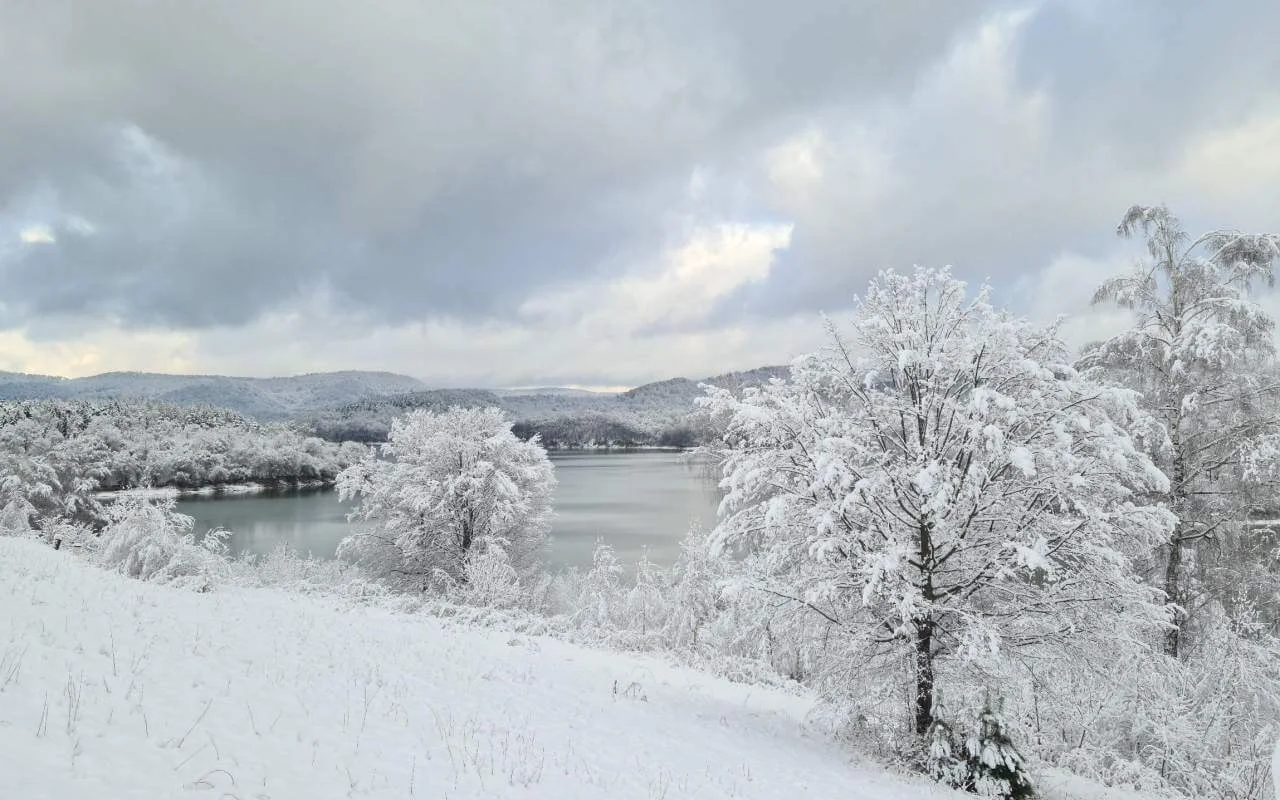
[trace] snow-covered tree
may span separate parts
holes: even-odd
[[[1274,793],[1276,797],[1280,798],[1280,735],[1277,735],[1271,762],[1271,768]]]
[[[1251,286],[1274,283],[1273,265],[1280,252],[1280,236],[1219,230],[1191,239],[1167,208],[1133,206],[1117,228],[1121,237],[1144,236],[1150,257],[1127,274],[1110,279],[1097,290],[1094,303],[1114,303],[1135,313],[1135,326],[1116,337],[1087,348],[1079,365],[1087,373],[1142,392],[1145,406],[1164,427],[1151,452],[1171,481],[1158,497],[1178,516],[1178,522],[1162,546],[1159,580],[1176,615],[1163,643],[1166,654],[1177,655],[1182,651],[1187,614],[1198,605],[1197,591],[1191,586],[1197,551],[1210,541],[1230,543],[1255,536],[1244,524],[1255,504],[1257,493],[1280,486],[1279,417],[1275,408],[1276,381],[1268,375],[1274,360],[1273,321],[1251,298]],[[1218,581],[1227,589],[1240,587],[1228,576]]]
[[[136,496],[124,496],[110,504],[106,511],[108,521],[96,546],[95,558],[100,565],[138,579],[170,583],[207,592],[230,571],[225,558],[228,532],[220,530],[208,532],[198,544],[192,532],[193,518],[176,512],[173,498],[151,500]]]
[[[501,546],[514,573],[525,576],[536,567],[551,520],[551,495],[555,482],[552,466],[537,438],[523,442],[512,433],[510,423],[499,409],[455,408],[439,413],[419,409],[393,421],[388,443],[382,447],[383,458],[369,458],[342,471],[337,484],[342,500],[359,499],[351,519],[367,524],[340,545],[339,556],[363,564],[383,578],[419,588],[440,578],[466,582],[468,560],[478,552]]]
[[[881,273],[857,307],[850,343],[832,325],[827,348],[793,363],[790,378],[736,395],[709,387],[704,403],[724,426],[724,499],[715,541],[754,551],[752,586],[804,608],[828,622],[845,660],[833,671],[855,699],[886,696],[876,682],[888,681],[909,698],[906,730],[920,743],[935,723],[935,693],[946,685],[948,708],[972,718],[982,703],[982,681],[1000,676],[1002,660],[1014,653],[1056,653],[1080,636],[1122,642],[1159,623],[1163,611],[1153,593],[1134,578],[1124,550],[1165,540],[1174,522],[1166,510],[1143,503],[1142,496],[1166,491],[1168,481],[1126,432],[1143,421],[1135,392],[1095,384],[1076,373],[1054,328],[1038,327],[992,308],[986,288],[974,298],[947,270],[917,269],[913,274]]]

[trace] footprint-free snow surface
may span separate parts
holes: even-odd
[[[525,798],[722,798],[878,800],[964,796],[853,763],[848,753],[803,725],[808,699],[784,692],[732,683],[652,659],[578,647],[560,641],[461,627],[438,619],[269,590],[229,587],[206,595],[143,583],[107,573],[32,541],[0,538],[0,797],[27,800],[199,798]]]

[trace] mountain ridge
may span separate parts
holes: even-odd
[[[384,440],[394,416],[419,407],[439,411],[452,407],[496,406],[507,412],[521,435],[539,434],[552,447],[603,446],[686,446],[706,439],[707,419],[694,406],[694,399],[702,394],[700,384],[707,383],[736,391],[786,374],[786,367],[768,366],[695,380],[679,376],[645,384],[620,392],[600,392],[562,387],[523,389],[429,388],[423,381],[397,373],[353,370],[261,378],[117,371],[76,378],[0,372],[0,401],[55,399],[78,400],[147,400],[182,406],[210,406],[228,409],[263,420],[291,420],[323,438],[372,442]]]
[[[0,400],[65,399],[142,399],[184,405],[210,405],[227,408],[266,419],[286,417],[307,410],[345,403],[372,396],[385,396],[427,388],[424,383],[412,377],[381,371],[344,370],[330,373],[314,373],[266,378],[199,374],[186,374],[116,371],[75,378],[0,371]]]

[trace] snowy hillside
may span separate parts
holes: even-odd
[[[428,408],[437,412],[451,405],[474,406],[497,405],[515,421],[520,435],[538,433],[549,448],[603,445],[639,445],[686,446],[702,442],[706,428],[705,417],[696,411],[693,400],[702,394],[699,384],[706,383],[735,391],[747,386],[758,386],[787,373],[786,367],[771,366],[701,379],[676,378],[643,385],[621,393],[602,393],[557,389],[546,390],[496,391],[470,389],[421,391],[389,397],[375,398],[334,408],[300,414],[299,419],[323,437],[336,440],[380,441],[386,437],[392,417],[412,408]]]
[[[0,372],[0,400],[57,398],[78,399],[130,398],[155,400],[183,405],[207,405],[228,408],[262,418],[281,417],[307,410],[351,403],[362,399],[400,394],[426,388],[419,380],[394,373],[348,371],[273,378],[242,378],[238,377],[117,372],[72,379],[16,373]]]
[[[231,409],[264,420],[294,418],[329,440],[380,441],[385,438],[391,418],[412,408],[442,410],[455,405],[467,407],[498,406],[520,425],[522,434],[540,433],[548,446],[563,447],[601,444],[686,446],[700,442],[705,423],[694,411],[693,400],[702,393],[698,384],[707,383],[730,389],[759,385],[786,373],[785,367],[765,367],[698,380],[674,378],[615,393],[555,387],[524,389],[429,389],[417,379],[392,373],[352,371],[273,378],[258,378],[118,372],[73,379],[0,371],[0,401],[47,399],[145,399],[186,406],[208,406]]]
[[[352,797],[461,798],[839,798],[843,800],[939,800],[963,795],[851,763],[848,754],[805,727],[806,697],[735,684],[649,659],[581,648],[552,640],[461,628],[433,618],[266,590],[234,589],[201,595],[108,574],[30,540],[0,540],[0,712],[0,767],[6,798],[42,799],[212,797],[299,799]]]
[[[502,396],[560,396],[583,397],[599,397],[617,394],[617,392],[588,390],[584,389],[565,387],[545,386],[547,387],[538,387],[497,389],[491,390],[495,395]]]

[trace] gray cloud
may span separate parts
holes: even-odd
[[[22,77],[0,83],[0,104],[17,124],[0,133],[0,192],[11,211],[34,191],[53,198],[58,209],[95,225],[94,235],[60,235],[57,246],[35,248],[7,269],[9,281],[28,288],[8,306],[9,316],[81,312],[112,315],[137,324],[201,325],[244,322],[322,280],[342,299],[394,320],[434,314],[466,318],[509,314],[534,287],[574,280],[654,248],[698,163],[741,148],[787,114],[906,82],[980,4],[952,2],[941,15],[921,0],[893,7],[809,0],[783,12],[776,4],[716,2],[640,4],[568,0],[512,4],[463,1],[316,4],[300,0],[181,3],[4,0],[0,7],[0,73]]]
[[[381,343],[400,360],[423,348],[454,348],[451,371],[484,357],[486,379],[603,375],[611,345],[546,312],[566,292],[581,316],[622,276],[652,276],[692,230],[721,223],[792,223],[790,240],[765,279],[724,283],[736,287],[708,297],[706,313],[650,318],[626,335],[665,347],[697,333],[699,364],[717,363],[714,330],[734,326],[795,332],[813,310],[843,308],[878,267],[953,263],[961,275],[1013,288],[1066,252],[1094,260],[1109,258],[1114,220],[1130,202],[1169,202],[1192,226],[1272,226],[1280,205],[1267,171],[1235,164],[1233,139],[1188,168],[1188,158],[1207,136],[1280,116],[1280,63],[1270,42],[1280,11],[1270,0],[1248,0],[1231,14],[1184,0],[1113,5],[1096,0],[897,2],[718,0],[477,2],[465,0],[312,3],[308,0],[223,0],[217,3],[71,0],[0,0],[0,240],[0,328],[23,326],[35,340],[55,340],[62,325],[86,332],[97,319],[119,327],[217,333],[231,348],[173,344],[228,370],[246,339],[325,327],[325,307],[343,311],[344,339],[327,339],[342,354]],[[536,344],[548,318],[558,327],[554,358],[501,362],[511,343]],[[13,243],[30,226],[46,226],[55,242]],[[1248,146],[1267,153],[1266,125]],[[405,325],[446,326],[417,338]],[[757,352],[743,333],[731,351]],[[308,309],[295,324],[280,321],[296,308]],[[626,370],[609,369],[608,381],[626,381]]]
[[[820,307],[852,297],[879,268],[950,263],[967,276],[1006,286],[1068,250],[1097,256],[1113,246],[1111,230],[1131,203],[1169,203],[1192,227],[1274,225],[1275,192],[1240,186],[1235,198],[1209,197],[1177,172],[1196,137],[1244,124],[1258,115],[1280,117],[1280,60],[1266,43],[1280,26],[1280,6],[1260,1],[1229,15],[1203,4],[1150,2],[1123,5],[1050,1],[1038,5],[1020,24],[989,24],[946,54],[907,92],[882,105],[851,105],[816,122],[827,141],[823,176],[799,201],[758,173],[755,193],[768,209],[796,222],[796,238],[769,283],[744,290],[738,302],[762,315]]]

